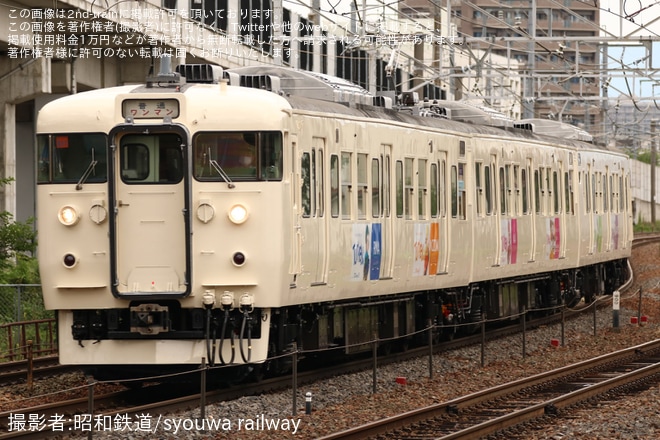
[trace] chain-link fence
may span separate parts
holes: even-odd
[[[53,318],[53,311],[45,311],[42,295],[41,286],[38,284],[0,284],[0,324],[23,321]]]

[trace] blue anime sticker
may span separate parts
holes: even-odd
[[[381,259],[381,224],[354,224],[352,232],[352,260],[351,279],[356,281],[361,280],[379,280]]]

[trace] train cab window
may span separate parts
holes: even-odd
[[[351,219],[351,203],[352,173],[352,153],[348,152],[342,152],[341,157],[341,213],[343,219]]]
[[[107,136],[103,134],[91,133],[73,133],[67,134],[37,135],[38,153],[38,183],[77,183],[83,181],[82,183],[98,183],[107,181]]]
[[[426,167],[427,161],[423,159],[419,159],[418,162],[418,218],[421,219],[426,219],[426,196],[428,191],[427,184],[427,172]]]
[[[119,152],[120,168],[119,172],[123,181],[130,184],[175,184],[181,181],[183,177],[183,159],[181,147],[182,140],[178,134],[170,133],[135,135],[126,135],[121,140]]]
[[[282,153],[282,136],[280,132],[250,132],[205,132],[196,134],[193,139],[194,169],[194,175],[197,180],[204,181],[219,181],[224,182],[227,175],[231,180],[256,181],[281,181],[283,168]]]
[[[368,182],[367,172],[368,162],[367,154],[357,154],[357,176],[358,180],[357,185],[357,197],[358,219],[365,219],[367,214],[366,212],[367,206]]]
[[[330,193],[331,201],[331,217],[338,217],[339,215],[340,198],[339,195],[339,157],[336,155],[331,155],[330,160],[330,185],[331,195]]]

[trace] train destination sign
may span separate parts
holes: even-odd
[[[175,99],[129,99],[122,102],[122,115],[124,118],[143,119],[163,119],[167,117],[171,118],[175,118],[179,116],[179,102]]]

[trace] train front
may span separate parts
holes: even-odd
[[[211,365],[260,363],[267,358],[271,309],[280,303],[280,293],[289,289],[285,213],[290,211],[290,188],[284,176],[283,145],[288,103],[276,94],[267,91],[228,86],[210,66],[193,66],[181,74],[190,81],[180,81],[177,74],[159,74],[144,85],[119,87],[82,93],[54,101],[42,108],[37,122],[39,262],[46,308],[57,311],[60,363],[96,366],[97,376],[118,378],[149,370],[164,371],[166,367],[185,368],[198,365],[204,360]]]

